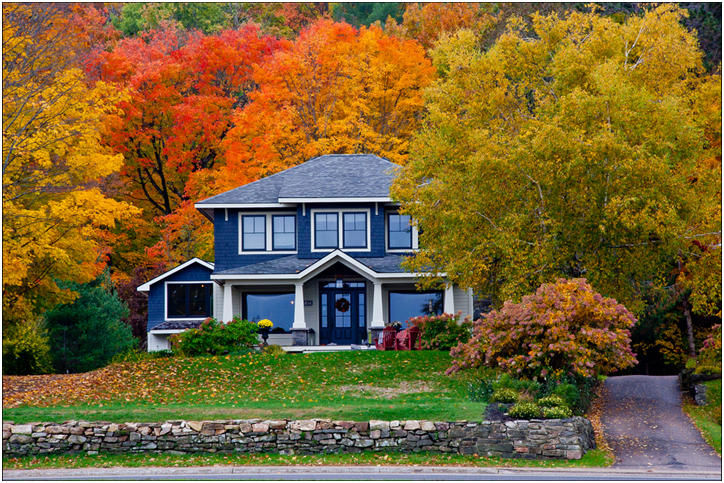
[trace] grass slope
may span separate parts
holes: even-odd
[[[435,351],[409,352],[352,351],[301,355],[285,354],[274,356],[260,353],[211,357],[158,359],[132,363],[120,363],[86,374],[47,376],[43,379],[3,376],[3,419],[17,422],[83,420],[155,422],[173,419],[246,419],[251,418],[280,419],[327,418],[341,420],[390,420],[423,419],[440,421],[481,420],[485,404],[469,402],[466,382],[477,375],[470,371],[451,377],[443,374],[451,363],[448,353]]]
[[[721,457],[722,451],[722,428],[721,424],[722,418],[722,379],[710,381],[704,383],[707,387],[707,396],[708,402],[706,406],[699,406],[692,404],[684,404],[684,411],[689,415],[701,432],[704,438],[717,452]]]

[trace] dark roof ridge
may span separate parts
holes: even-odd
[[[339,173],[340,179],[345,179],[346,173],[351,172],[347,167],[350,162],[347,158],[359,157],[368,161],[360,163],[360,177],[346,181],[374,196],[389,196],[389,186],[394,170],[401,166],[375,154],[336,154],[332,153],[318,156],[279,172],[197,202],[196,207],[201,210],[205,205],[225,204],[237,202],[254,204],[267,203],[277,203],[280,198],[294,198],[307,193],[309,189],[319,192],[317,197],[338,197],[349,185],[342,186],[339,181],[326,179],[322,189],[318,187],[311,187],[307,179],[314,173],[316,165],[325,166]],[[321,174],[330,172],[322,168]],[[335,161],[341,164],[335,165]]]

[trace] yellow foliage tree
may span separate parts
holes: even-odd
[[[717,79],[706,81],[695,36],[679,24],[686,12],[669,3],[621,23],[593,12],[533,17],[533,36],[522,33],[523,22],[513,18],[508,29],[490,49],[483,50],[475,33],[466,30],[443,38],[430,53],[442,78],[426,91],[427,125],[414,140],[409,161],[392,190],[422,229],[419,252],[406,264],[409,270],[442,274],[463,285],[493,296],[497,304],[520,297],[559,277],[586,277],[595,289],[624,303],[634,312],[641,313],[643,285],[666,283],[681,251],[687,251],[695,240],[707,246],[721,243],[720,159],[703,149],[702,136],[721,115],[721,103],[715,103]],[[424,285],[440,283],[441,277],[429,277]],[[708,101],[696,107],[701,92]]]
[[[3,4],[3,17],[3,324],[29,320],[55,304],[72,300],[75,294],[58,288],[54,280],[59,279],[87,282],[96,277],[104,265],[101,241],[106,232],[118,219],[139,213],[134,207],[107,197],[101,192],[100,185],[105,177],[119,170],[124,159],[102,146],[98,129],[102,120],[122,94],[102,83],[86,85],[83,73],[77,66],[78,55],[87,44],[82,24],[75,22],[78,6],[62,4]]]

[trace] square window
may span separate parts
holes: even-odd
[[[196,319],[210,317],[212,312],[213,300],[213,294],[212,285],[207,283],[202,284],[198,283],[171,283],[167,285],[167,318],[191,318]]]
[[[338,248],[338,217],[337,213],[315,213],[315,248]]]
[[[395,213],[390,213],[388,216],[388,249],[412,249],[412,229],[410,215],[402,215]]]
[[[296,217],[293,215],[276,215],[272,217],[272,224],[273,228],[272,233],[272,242],[273,250],[295,250],[295,243]]]
[[[367,244],[366,223],[367,213],[344,213],[344,230],[343,234],[344,238],[344,248],[366,248]]]
[[[265,232],[266,218],[264,215],[258,215],[248,216],[242,216],[242,251],[262,251],[266,250],[266,230]]]

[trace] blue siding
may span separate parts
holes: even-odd
[[[375,216],[375,203],[347,203],[343,204],[317,203],[313,204],[308,203],[304,215],[301,204],[297,208],[297,257],[302,258],[323,258],[328,252],[311,252],[311,209],[370,209],[371,245],[371,252],[347,252],[351,256],[356,258],[375,257],[383,257],[385,253],[385,216],[384,208],[381,203]],[[271,252],[267,254],[243,255],[239,254],[239,212],[249,212],[257,213],[263,211],[268,213],[281,212],[289,212],[289,209],[270,209],[266,210],[256,209],[241,210],[237,209],[228,209],[228,221],[224,209],[216,209],[214,219],[215,253],[215,271],[221,271],[263,262],[290,255],[286,254],[275,254]]]
[[[148,297],[148,314],[147,331],[151,330],[165,321],[164,306],[165,296],[164,292],[165,282],[172,281],[180,282],[181,281],[211,281],[210,275],[212,271],[202,265],[195,263],[151,285]]]

